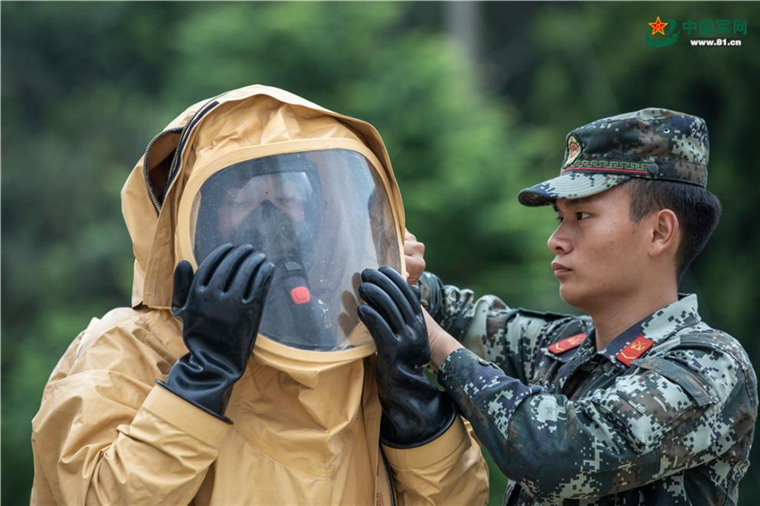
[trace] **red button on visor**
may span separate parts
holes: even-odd
[[[298,305],[309,303],[311,298],[310,293],[308,288],[304,286],[299,286],[291,290],[291,296],[294,303]]]

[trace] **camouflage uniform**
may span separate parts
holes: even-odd
[[[734,338],[703,323],[698,313],[696,295],[686,296],[637,323],[610,342],[604,350],[596,351],[593,325],[590,318],[511,309],[491,295],[474,302],[471,292],[451,286],[442,287],[436,277],[426,273],[421,282],[428,297],[433,286],[441,303],[433,315],[454,337],[482,348],[483,359],[466,349],[453,352],[441,366],[437,377],[475,429],[475,433],[510,480],[503,504],[515,505],[543,504],[587,505],[736,504],[739,480],[746,473],[757,408],[757,380],[745,351]],[[652,343],[650,348],[628,365],[620,357],[640,335]]]
[[[737,504],[738,483],[747,469],[757,410],[757,379],[744,349],[734,338],[703,323],[698,313],[696,295],[688,295],[638,322],[597,352],[592,318],[511,309],[493,295],[475,300],[473,292],[443,285],[436,276],[425,272],[421,281],[423,303],[443,328],[471,349],[456,350],[440,365],[438,381],[449,392],[502,471],[510,478],[504,504],[519,505],[544,503],[574,505]],[[519,192],[519,202],[529,206],[546,205],[560,199],[586,198],[633,178],[671,181],[706,187],[709,144],[706,125],[703,119],[663,109],[646,109],[592,122],[569,133],[560,176]]]

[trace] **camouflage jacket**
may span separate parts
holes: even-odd
[[[488,296],[475,301],[471,291],[442,285],[436,277],[426,273],[422,281],[423,298],[432,316],[450,333],[480,353],[481,357],[466,349],[453,352],[440,367],[438,377],[510,482],[504,504],[624,505],[737,504],[738,484],[747,469],[757,410],[757,379],[744,349],[734,338],[703,323],[698,313],[696,295],[688,295],[635,324],[597,352],[591,318],[510,309],[496,297]]]

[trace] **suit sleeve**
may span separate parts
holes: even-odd
[[[231,426],[195,407],[154,382],[164,376],[156,365],[166,361],[149,347],[133,339],[122,329],[113,329],[99,338],[75,360],[65,356],[61,363],[69,361],[70,371],[66,375],[54,373],[45,391],[40,409],[33,421],[32,445],[34,453],[35,479],[31,504],[91,505],[186,504],[191,503]]]
[[[466,424],[458,416],[451,427],[442,435],[426,445],[410,449],[399,449],[383,446],[383,452],[391,468],[399,504],[406,506],[450,504],[485,505],[488,500],[488,469],[479,446],[469,432]]]

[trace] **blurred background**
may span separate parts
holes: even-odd
[[[181,3],[2,2],[2,504],[27,504],[33,475],[30,433],[46,379],[71,340],[94,318],[117,306],[129,306],[133,257],[120,209],[119,188],[153,136],[190,104],[236,87],[257,83],[279,86],[328,108],[371,122],[384,136],[404,198],[408,228],[426,244],[428,267],[448,282],[499,295],[510,305],[573,313],[558,297],[546,242],[556,223],[551,208],[524,209],[515,200],[519,189],[558,174],[568,130],[598,118],[656,105],[705,117],[711,132],[710,188],[724,203],[724,216],[711,243],[684,279],[682,291],[698,291],[703,319],[739,338],[756,364],[760,362],[759,262],[760,236],[757,214],[760,57],[760,5],[747,3],[373,3]],[[692,47],[686,37],[667,47],[652,47],[644,39],[657,15],[682,22],[706,20],[747,21],[746,32],[728,35],[743,47]],[[760,504],[760,470],[753,464],[741,485],[740,504]],[[507,479],[493,469],[491,503],[500,505]]]

